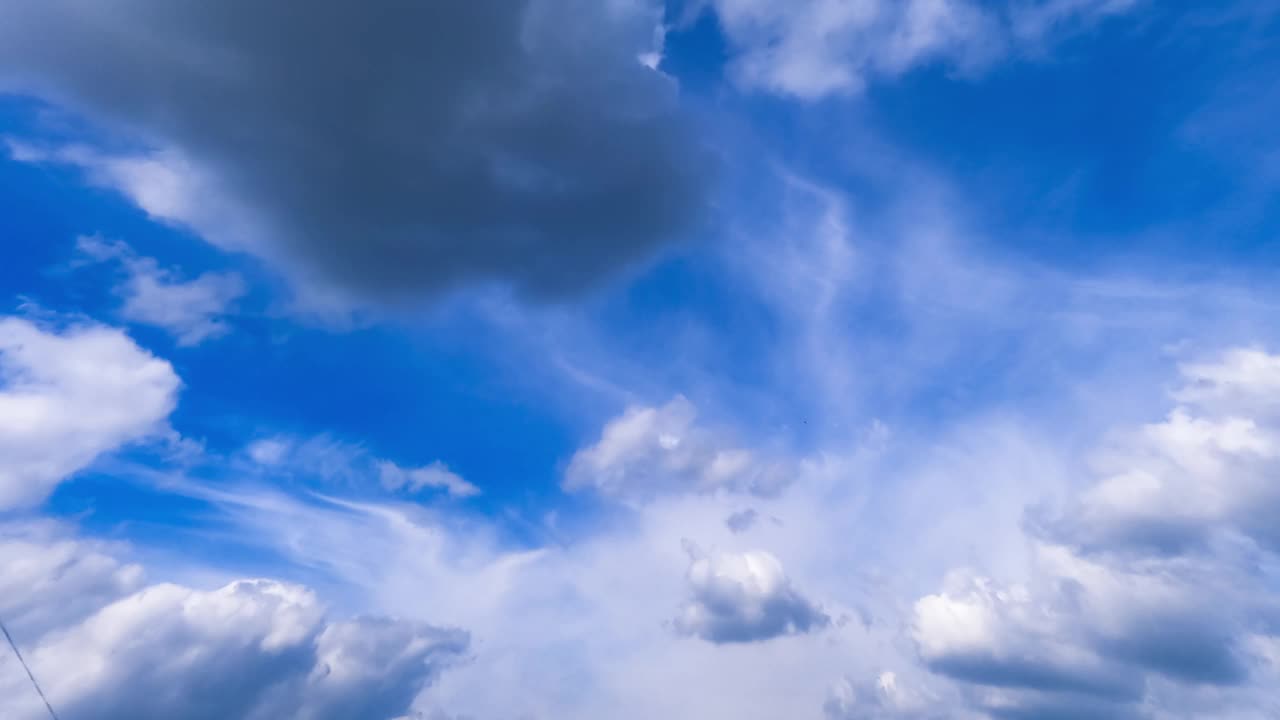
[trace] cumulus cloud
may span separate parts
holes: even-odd
[[[160,267],[153,258],[140,257],[123,243],[106,241],[97,236],[86,236],[77,239],[77,248],[83,256],[99,262],[118,261],[126,273],[124,281],[116,287],[116,292],[123,300],[121,315],[125,320],[159,327],[171,333],[180,345],[192,346],[227,333],[230,328],[225,320],[233,303],[246,292],[245,283],[238,273],[206,272],[191,280],[182,280],[173,272]]]
[[[831,620],[820,608],[797,592],[792,586],[778,558],[765,551],[703,554],[691,548],[692,561],[687,576],[691,597],[673,623],[677,631],[714,643],[742,643],[763,641],[787,635],[803,634],[825,628]]]
[[[912,633],[923,661],[936,672],[976,687],[974,702],[995,717],[1138,717],[1144,702],[1166,707],[1187,702],[1215,687],[1217,712],[1235,704],[1258,707],[1249,687],[1250,677],[1266,670],[1257,647],[1280,630],[1274,587],[1278,545],[1273,520],[1280,507],[1280,494],[1275,490],[1278,418],[1265,398],[1273,394],[1275,357],[1259,351],[1231,350],[1215,360],[1183,365],[1185,385],[1171,394],[1180,403],[1162,421],[1115,435],[1092,463],[1100,475],[1055,512],[1039,506],[1028,515],[1034,573],[1026,583],[1008,584],[970,573],[955,573],[946,591],[920,599],[915,606]]]
[[[37,639],[49,630],[73,624],[109,602],[141,587],[143,572],[139,565],[119,561],[116,549],[107,544],[77,537],[51,521],[0,524],[0,563],[6,570],[0,577],[0,617],[27,640]]]
[[[78,147],[15,154],[79,165],[94,182],[120,190],[154,217],[192,229],[222,247],[248,251],[278,263],[317,295],[385,299],[434,293],[471,280],[497,280],[536,294],[558,296],[581,290],[675,236],[696,217],[708,193],[708,159],[678,105],[674,82],[638,59],[655,49],[662,8],[643,0],[608,2],[528,0],[398,4],[376,10],[356,0],[330,0],[302,11],[239,0],[214,4],[133,0],[108,7],[84,0],[61,0],[32,6],[0,4],[0,88],[68,106],[140,140],[152,152],[123,154]]]
[[[1090,551],[1115,551],[1127,549],[1174,554],[1205,548],[1226,534],[1239,533],[1274,550],[1280,548],[1280,533],[1273,520],[1280,511],[1280,489],[1273,480],[1280,471],[1280,413],[1275,412],[1280,395],[1280,356],[1245,350],[1233,350],[1214,361],[1187,364],[1181,369],[1186,383],[1172,394],[1180,403],[1161,422],[1148,424],[1099,456],[1097,466],[1106,474],[1059,514],[1037,518],[1041,530],[1052,537]]]
[[[139,588],[140,568],[115,562],[106,548],[68,535],[63,527],[8,527],[0,544],[0,554],[25,554],[13,567],[27,584],[17,593],[28,609],[16,608],[9,593],[4,598],[9,624],[52,705],[65,716],[101,720],[164,718],[346,720],[395,717],[406,713],[416,695],[459,659],[469,643],[465,633],[407,621],[373,618],[330,621],[315,594],[305,588],[269,580],[238,580],[209,592],[168,583]],[[45,710],[23,674],[6,659],[0,677],[0,714],[19,720],[43,719]],[[73,609],[92,604],[88,612],[67,611],[68,600]]]
[[[738,83],[745,87],[809,99],[859,91],[874,77],[895,77],[917,67],[939,62],[962,73],[976,71],[1018,46],[1042,43],[1053,32],[1128,10],[1135,0],[1044,0],[1028,3],[983,3],[972,0],[804,0],[788,3],[773,3],[756,0],[704,0],[701,5],[712,7],[735,52],[731,68]]]
[[[916,603],[911,632],[924,662],[935,671],[966,682],[993,687],[1092,696],[1121,701],[1133,701],[1141,696],[1141,676],[1105,660],[1079,643],[1078,639],[1059,625],[1062,610],[1032,595],[1026,586],[1000,587],[988,579],[958,572],[949,579],[947,591],[924,597]]]
[[[0,318],[0,509],[28,506],[43,500],[59,482],[90,464],[98,456],[130,442],[157,437],[168,431],[166,419],[174,408],[181,383],[170,364],[143,350],[121,331],[97,325],[79,325],[60,330],[44,328],[21,317]]]
[[[784,462],[767,459],[750,450],[733,447],[727,438],[696,423],[697,415],[695,406],[681,395],[661,407],[639,406],[629,408],[620,416],[607,423],[595,444],[578,451],[571,460],[565,474],[564,487],[569,490],[590,488],[604,495],[640,500],[671,492],[706,492],[721,489],[768,495],[784,487],[792,480],[795,469]]]

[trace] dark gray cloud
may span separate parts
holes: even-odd
[[[247,250],[286,265],[297,278],[359,297],[390,298],[428,294],[471,280],[498,280],[536,295],[555,296],[576,292],[683,231],[703,206],[709,182],[708,159],[679,108],[673,81],[640,63],[639,54],[653,49],[660,11],[645,0],[470,0],[464,2],[321,0],[304,4],[189,0],[55,0],[33,3],[0,1],[0,90],[32,94],[85,113],[154,147],[177,179],[148,188],[145,166],[114,166],[98,174],[165,218],[186,224],[216,244]],[[84,165],[108,161],[82,152],[58,157]]]

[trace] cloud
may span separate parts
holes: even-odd
[[[448,469],[446,465],[438,461],[419,468],[403,468],[389,461],[380,461],[377,466],[382,485],[389,490],[407,489],[411,492],[418,492],[424,489],[437,489],[446,491],[448,495],[458,498],[472,497],[480,494],[480,489]]]
[[[244,281],[238,273],[206,272],[189,281],[178,279],[173,272],[160,268],[155,259],[138,256],[123,243],[110,243],[94,235],[77,239],[77,248],[83,256],[99,262],[118,261],[126,273],[126,279],[114,290],[125,301],[119,313],[128,321],[159,327],[171,333],[181,346],[192,346],[227,333],[230,329],[224,318],[232,311],[233,302],[246,293]]]
[[[742,643],[757,642],[788,635],[809,633],[826,627],[831,620],[821,609],[798,593],[791,585],[778,559],[768,552],[718,553],[706,555],[691,549],[692,560],[687,576],[691,597],[673,623],[678,632],[695,636],[713,643]]]
[[[1033,573],[1026,583],[1004,584],[970,573],[957,572],[944,593],[926,596],[915,604],[912,632],[923,661],[936,672],[979,688],[974,701],[994,717],[1139,716],[1140,702],[1172,707],[1215,689],[1221,696],[1208,706],[1257,705],[1249,689],[1266,665],[1252,648],[1277,634],[1277,599],[1274,588],[1278,543],[1272,521],[1280,507],[1280,495],[1275,489],[1278,419],[1266,398],[1273,391],[1276,357],[1261,351],[1235,349],[1210,360],[1184,364],[1180,370],[1186,384],[1170,393],[1180,403],[1161,421],[1114,434],[1090,463],[1099,476],[1076,490],[1057,510],[1035,506],[1027,517]]]
[[[848,678],[843,678],[833,686],[828,698],[823,707],[826,720],[923,720],[943,717],[938,711],[936,700],[925,696],[900,682],[895,672],[882,672],[871,682],[856,682]]]
[[[50,634],[25,654],[55,708],[66,716],[99,720],[163,718],[244,718],[248,720],[287,717],[311,720],[394,717],[405,712],[417,693],[467,648],[465,633],[386,619],[359,619],[328,623],[314,594],[302,588],[267,580],[241,580],[208,592],[168,584],[154,585],[115,601],[78,624]],[[30,689],[10,680],[5,693],[8,717],[37,719],[43,709],[24,707],[22,698],[31,698]]]
[[[1137,674],[1097,656],[1068,633],[1057,635],[1060,610],[1033,596],[1026,587],[999,588],[988,579],[957,572],[948,580],[948,591],[922,598],[915,604],[911,632],[924,662],[935,671],[959,680],[986,686],[1101,697],[1106,700],[1131,701],[1141,697],[1141,679]]]
[[[1272,480],[1280,470],[1280,415],[1275,412],[1275,399],[1280,398],[1280,357],[1256,350],[1230,350],[1215,360],[1187,363],[1181,370],[1185,384],[1171,393],[1180,403],[1160,422],[1146,425],[1100,455],[1096,465],[1106,474],[1057,515],[1037,514],[1037,527],[1050,537],[1088,551],[1134,551],[1175,555],[1209,547],[1225,533],[1237,532],[1274,550],[1280,548],[1280,533],[1271,521],[1280,510],[1280,491]]]
[[[0,617],[26,640],[34,640],[50,630],[75,623],[109,602],[139,588],[144,577],[140,565],[118,561],[118,549],[106,543],[78,538],[54,522],[29,522],[0,524],[0,563],[6,570],[0,578]]]
[[[702,5],[712,7],[733,49],[730,67],[735,81],[743,87],[813,100],[826,96],[859,92],[876,77],[893,78],[921,66],[939,63],[964,74],[980,70],[1019,46],[1043,44],[1051,34],[1064,32],[1074,25],[1087,25],[1098,18],[1127,11],[1135,0],[1042,0],[1038,2],[985,4],[971,0],[864,0],[846,3],[839,0],[802,0],[790,3],[771,3],[758,0],[705,0]]]
[[[740,533],[745,532],[751,528],[759,519],[759,515],[754,509],[749,508],[734,512],[727,517],[725,521],[726,526],[734,533]]]
[[[325,434],[304,439],[282,436],[263,438],[249,443],[243,451],[258,472],[324,482],[329,484],[361,487],[370,485],[374,481],[388,492],[404,491],[416,493],[426,490],[441,490],[454,498],[467,498],[482,494],[479,488],[448,468],[442,461],[436,461],[417,468],[407,468],[390,460],[378,458],[362,445],[341,441]]]
[[[175,407],[181,383],[170,364],[141,349],[121,331],[97,325],[73,325],[62,330],[46,329],[24,318],[0,318],[0,510],[40,503],[63,479],[89,465],[98,456],[126,444],[167,434],[167,417]]]
[[[221,247],[247,251],[277,263],[314,296],[384,300],[429,295],[472,281],[497,281],[537,295],[556,297],[581,291],[679,234],[696,218],[708,195],[709,159],[680,108],[673,80],[639,62],[641,53],[653,51],[662,9],[641,0],[603,3],[487,0],[457,4],[403,3],[376,11],[355,0],[330,0],[302,15],[241,0],[217,4],[132,0],[106,8],[84,0],[59,0],[31,9],[8,3],[0,8],[0,88],[65,105],[141,141],[147,152],[112,152],[78,147],[13,154],[79,165],[96,184],[117,189],[156,218],[190,228]]]
[[[713,431],[696,424],[696,408],[682,395],[659,407],[634,406],[606,424],[597,443],[575,453],[566,471],[563,485],[568,491],[588,488],[607,496],[641,500],[672,492],[708,492],[722,489],[766,495],[777,492],[792,480],[795,469],[783,462],[765,459],[751,450],[735,448]]]

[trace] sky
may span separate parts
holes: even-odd
[[[580,720],[1262,719],[1280,717],[1280,135],[1280,4],[1267,0],[1180,3],[1134,0],[514,0],[283,3],[128,0],[0,1],[0,617],[22,656],[0,651],[0,717],[26,720]]]

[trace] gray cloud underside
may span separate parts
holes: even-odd
[[[295,277],[350,294],[381,299],[428,294],[472,280],[499,280],[536,295],[557,296],[579,291],[686,229],[707,197],[708,163],[679,107],[671,79],[641,64],[636,56],[653,48],[658,10],[643,3],[547,2],[540,0],[479,0],[447,2],[324,0],[303,6],[231,0],[220,2],[133,0],[106,4],[87,0],[54,0],[35,4],[0,1],[0,91],[32,94],[87,114],[157,149],[178,153],[221,205],[233,209],[251,237],[207,237],[284,264]]]

